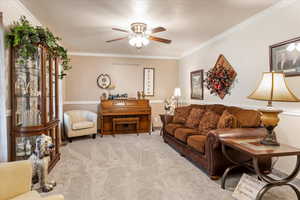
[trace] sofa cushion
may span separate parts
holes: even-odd
[[[238,122],[236,117],[230,113],[229,112],[228,110],[225,110],[221,116],[218,123],[217,128],[237,128],[238,126]]]
[[[197,129],[183,128],[177,128],[175,131],[174,135],[175,137],[176,138],[185,143],[187,142],[187,140],[188,136],[192,135],[199,134],[199,131]]]
[[[201,134],[206,135],[209,131],[217,128],[218,122],[220,117],[221,116],[216,113],[210,110],[207,110],[201,119],[199,124],[198,128]]]
[[[198,126],[201,119],[205,112],[205,110],[203,109],[192,108],[188,117],[185,123],[185,126],[189,128],[196,128]]]
[[[229,106],[228,111],[236,117],[238,121],[239,125],[239,127],[244,128],[251,128],[260,127],[261,125],[261,114],[259,111],[253,110],[244,109],[236,107],[230,107]]]
[[[226,108],[227,107],[221,104],[210,104],[205,106],[206,110],[210,110],[218,114],[218,115],[222,115],[223,112]]]
[[[173,123],[180,123],[184,124],[185,123],[187,118],[189,115],[191,108],[191,106],[182,106],[184,107],[179,107],[175,109],[175,115],[174,113]]]
[[[205,144],[207,137],[208,136],[200,135],[192,135],[187,138],[187,142],[188,146],[189,146],[198,151],[202,153],[205,153]]]
[[[85,129],[94,127],[94,122],[88,121],[80,121],[82,122],[73,123],[72,125],[72,129],[75,130]]]
[[[174,133],[177,128],[180,128],[184,126],[182,124],[170,123],[166,125],[165,128],[166,132],[169,133],[169,134],[174,136]]]

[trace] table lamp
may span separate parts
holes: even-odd
[[[174,91],[174,96],[176,99],[176,107],[178,107],[178,104],[179,98],[181,95],[181,89],[179,88],[175,88]]]
[[[258,109],[262,114],[261,120],[268,132],[267,136],[261,141],[261,144],[272,146],[280,146],[276,139],[276,135],[275,134],[274,129],[277,125],[279,121],[278,114],[282,112],[282,110],[276,109],[272,106],[272,101],[283,102],[298,102],[300,101],[291,91],[286,84],[285,77],[284,73],[274,72],[265,72],[259,85],[255,90],[248,98],[257,100],[268,101],[267,109]]]

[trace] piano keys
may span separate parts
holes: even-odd
[[[129,133],[137,133],[135,134],[143,133],[147,133],[151,134],[151,108],[149,102],[149,100],[145,99],[120,99],[116,100],[102,100],[99,106],[98,112],[99,116],[100,132],[103,135],[109,135]]]

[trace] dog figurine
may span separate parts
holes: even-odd
[[[50,159],[50,154],[53,149],[54,149],[54,145],[51,137],[44,134],[38,137],[37,136],[36,142],[35,149],[31,156],[29,158],[32,164],[33,168],[33,175],[32,179],[33,184],[39,183],[39,189],[43,192],[48,192],[52,190],[56,185],[55,181],[48,181],[48,166]]]

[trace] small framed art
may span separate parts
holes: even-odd
[[[204,96],[203,87],[203,70],[198,70],[190,73],[191,89],[191,99],[196,99],[201,100],[205,99],[202,97]]]
[[[145,96],[154,96],[154,91],[155,75],[155,69],[153,68],[144,68],[143,77],[143,91]]]

